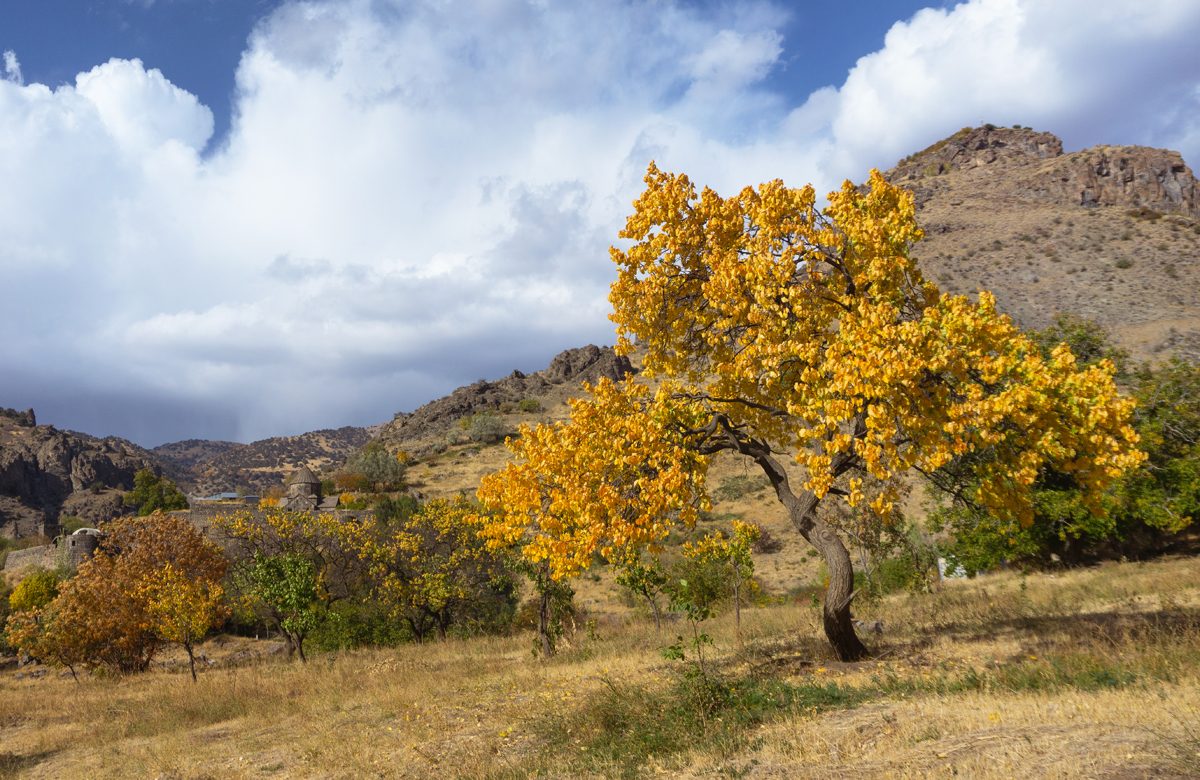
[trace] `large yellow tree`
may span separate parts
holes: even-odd
[[[793,189],[776,180],[726,198],[651,165],[623,233],[627,248],[610,250],[619,271],[610,293],[620,352],[645,349],[642,377],[662,379],[655,394],[633,382],[602,385],[561,425],[525,432],[513,446],[518,461],[484,482],[479,496],[491,509],[490,532],[567,576],[597,553],[631,542],[651,542],[705,501],[701,482],[707,456],[723,450],[743,454],[763,470],[796,531],[822,555],[829,572],[823,627],[837,655],[847,661],[867,654],[850,619],[854,571],[839,532],[816,513],[821,502],[832,496],[889,523],[903,475],[977,463],[978,490],[961,498],[997,515],[1032,522],[1031,487],[1041,470],[1051,465],[1072,474],[1101,511],[1098,499],[1111,480],[1142,459],[1129,419],[1133,402],[1117,394],[1109,363],[1082,368],[1064,345],[1045,358],[983,291],[974,298],[944,294],[922,276],[908,250],[921,237],[911,196],[873,171],[862,188],[848,182],[819,209],[811,186]]]

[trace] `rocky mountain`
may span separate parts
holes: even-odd
[[[1026,128],[981,127],[965,129],[902,161],[886,175],[914,191],[926,237],[913,248],[926,274],[946,290],[967,294],[986,288],[994,292],[1001,307],[1026,327],[1043,327],[1059,312],[1071,312],[1096,320],[1139,359],[1173,354],[1200,359],[1200,186],[1178,152],[1134,146],[1098,146],[1067,154],[1056,136]]]
[[[634,370],[628,358],[616,355],[612,347],[587,346],[563,351],[553,358],[547,368],[529,375],[516,371],[498,381],[480,381],[457,389],[447,396],[427,403],[411,413],[401,413],[381,428],[377,438],[392,450],[405,450],[417,456],[443,445],[447,435],[463,420],[482,412],[503,414],[516,418],[524,412],[525,416],[561,406],[567,397],[578,395],[581,382],[595,382],[603,377],[618,380]]]
[[[235,449],[247,446],[236,442],[216,440],[190,439],[161,445],[150,450],[160,463],[172,473],[178,475],[177,481],[189,486],[193,483],[200,467],[214,458]]]
[[[76,515],[93,524],[123,513],[119,492],[132,488],[134,474],[142,468],[159,468],[151,453],[126,440],[114,437],[100,438],[37,424],[33,410],[22,412],[0,408],[0,536],[14,538],[54,533],[61,514]]]
[[[192,495],[204,495],[227,491],[239,491],[258,495],[274,487],[280,487],[289,474],[305,465],[318,474],[335,470],[351,454],[363,447],[371,437],[370,429],[346,426],[341,428],[320,430],[294,436],[274,437],[247,444],[193,440],[165,445],[156,449],[155,453],[166,452],[170,461],[179,466],[187,464],[187,474],[180,479],[180,485]]]

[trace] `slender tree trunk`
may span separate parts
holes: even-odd
[[[437,622],[437,631],[439,640],[444,642],[447,638],[448,625],[449,621],[446,615],[438,615]]]
[[[656,626],[656,632],[661,634],[661,609],[656,599],[647,593],[645,595],[652,611]]]
[[[183,643],[189,659],[190,670],[192,679],[194,683],[197,682],[197,676],[195,662],[194,651],[192,643],[189,642]]]
[[[735,606],[735,632],[740,650],[744,646],[740,621],[740,592],[741,588],[740,577],[740,572],[737,567],[734,567],[733,593]]]
[[[306,664],[307,661],[303,646],[304,639],[304,635],[297,635],[295,644],[296,646],[296,650],[302,663]]]
[[[742,441],[738,443],[738,449],[754,458],[769,479],[795,528],[822,556],[828,570],[829,582],[823,605],[823,624],[826,635],[839,661],[854,661],[866,657],[869,653],[856,634],[852,619],[851,604],[854,594],[853,566],[849,553],[833,528],[816,516],[816,509],[821,500],[806,490],[798,497],[791,489],[786,472],[763,443]]]
[[[550,658],[554,653],[554,647],[550,636],[551,604],[551,596],[549,588],[540,594],[538,621],[538,630],[544,658]]]

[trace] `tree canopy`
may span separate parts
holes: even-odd
[[[839,657],[852,660],[866,653],[852,625],[853,572],[845,544],[815,510],[828,495],[868,509],[882,523],[891,522],[901,477],[914,470],[947,487],[946,472],[970,468],[977,479],[958,499],[1020,523],[1033,522],[1032,487],[1041,471],[1052,465],[1080,484],[1089,511],[1103,512],[1100,495],[1113,479],[1143,460],[1129,419],[1134,403],[1117,392],[1110,360],[1083,367],[1064,344],[1047,356],[1002,313],[986,290],[974,298],[945,294],[923,278],[908,248],[921,237],[911,195],[874,172],[861,188],[848,182],[819,209],[812,186],[793,189],[776,180],[726,198],[651,165],[621,237],[630,244],[610,250],[619,272],[610,294],[620,353],[644,349],[643,378],[659,381],[653,393],[642,382],[600,383],[563,424],[523,430],[511,446],[518,460],[483,483],[479,497],[493,512],[483,523],[496,544],[520,544],[527,558],[547,560],[557,577],[571,576],[600,552],[661,539],[673,523],[690,522],[703,504],[706,457],[722,450],[740,453],[761,467],[798,532],[823,555],[830,575],[824,610],[825,631]]]

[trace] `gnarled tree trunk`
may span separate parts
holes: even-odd
[[[816,516],[816,509],[821,500],[806,490],[798,497],[792,490],[785,470],[772,456],[768,447],[760,442],[740,440],[737,449],[755,460],[762,469],[775,490],[778,498],[785,508],[794,527],[822,556],[828,570],[829,582],[823,605],[823,624],[826,635],[839,660],[852,661],[867,657],[868,651],[856,634],[851,613],[851,604],[854,594],[854,576],[852,562],[847,549],[833,528]]]

